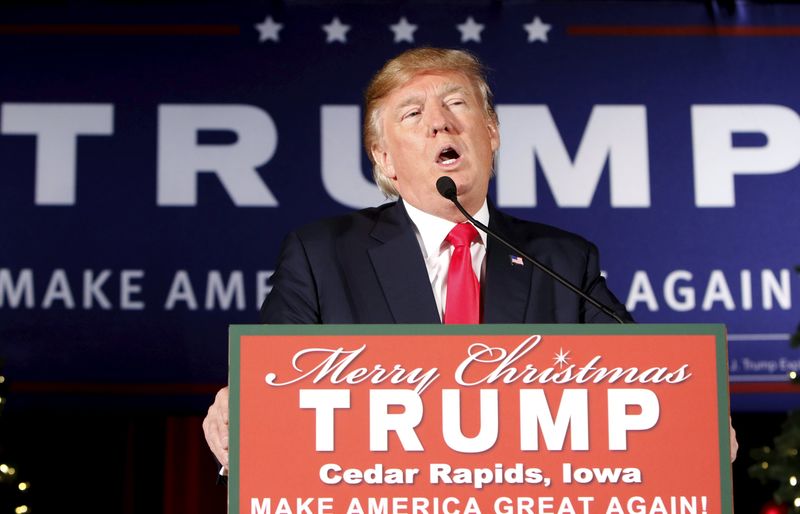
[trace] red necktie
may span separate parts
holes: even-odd
[[[473,269],[470,249],[470,245],[479,236],[477,230],[469,223],[462,223],[455,226],[445,239],[454,247],[448,270],[446,303],[444,318],[445,324],[480,324],[480,285]]]

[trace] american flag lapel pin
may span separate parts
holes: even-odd
[[[516,265],[520,266],[524,266],[524,262],[522,258],[522,257],[515,255],[509,255],[511,264],[512,266]]]

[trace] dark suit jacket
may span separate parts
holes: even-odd
[[[272,289],[261,309],[261,320],[266,323],[387,323],[441,323],[420,247],[402,202],[395,202],[308,225],[290,234],[285,241],[272,280]],[[604,314],[528,263],[521,265],[511,263],[512,251],[490,238],[488,242],[483,307],[484,323],[563,323],[614,322]],[[504,214],[490,205],[490,229],[510,240],[514,245],[550,267],[626,319],[631,317],[609,290],[600,274],[596,247],[581,237],[550,226],[521,220]]]

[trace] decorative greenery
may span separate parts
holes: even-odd
[[[5,441],[0,440],[0,514],[28,514],[32,512],[29,499],[31,484],[23,479],[17,469],[7,450]],[[3,362],[0,358],[0,415],[2,415],[7,399],[7,392],[8,388],[7,381],[2,373]]]
[[[766,446],[762,448],[752,449],[750,455],[757,462],[749,468],[750,476],[759,479],[763,484],[772,479],[780,484],[774,494],[775,501],[779,504],[789,504],[791,512],[800,513],[800,458],[797,453],[800,446],[800,411],[789,412],[787,419],[782,426],[782,432],[775,438],[773,447]]]
[[[800,458],[798,454],[800,450],[800,411],[793,411],[788,414],[787,420],[783,423],[781,433],[775,438],[773,447],[768,446],[751,450],[750,455],[756,461],[748,470],[751,477],[758,479],[763,483],[772,480],[779,483],[774,495],[775,503],[787,506],[789,511],[795,514],[800,514]],[[790,340],[791,346],[795,348],[800,347],[800,324]],[[789,375],[793,383],[800,384],[800,374],[793,372]],[[796,266],[796,271],[800,274],[800,266]]]

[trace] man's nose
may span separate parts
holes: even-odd
[[[431,136],[434,136],[440,132],[450,132],[453,128],[444,109],[440,107],[436,107],[427,109],[428,118],[429,132]]]

